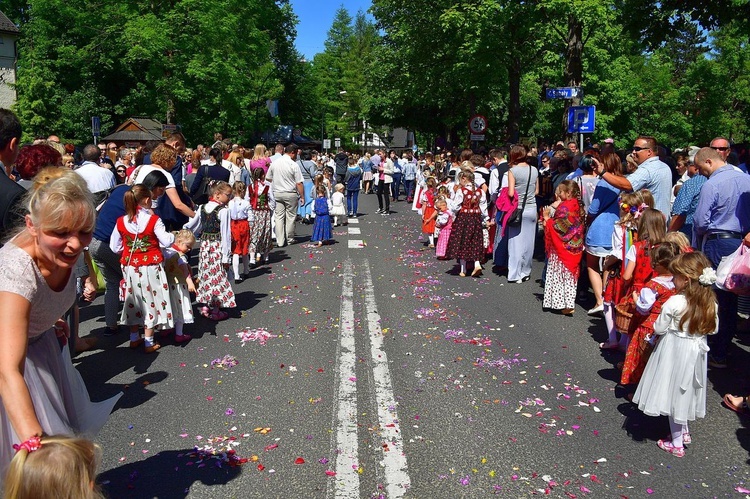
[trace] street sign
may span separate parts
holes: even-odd
[[[470,118],[468,126],[469,130],[473,134],[484,134],[487,128],[488,124],[487,118],[481,115],[475,115]]]
[[[595,106],[571,106],[568,110],[568,133],[593,133],[595,130]]]
[[[341,139],[339,138],[335,138],[334,141],[335,147],[337,148],[341,147]]]
[[[91,120],[92,124],[92,133],[94,137],[98,137],[101,135],[100,132],[100,117],[96,116],[93,116]]]
[[[559,87],[555,88],[546,88],[546,99],[550,100],[555,99],[572,99],[577,98],[582,96],[582,92],[581,87]]]
[[[167,139],[170,135],[178,130],[178,125],[174,124],[162,124],[162,138]]]
[[[470,136],[470,140],[473,141],[485,141],[486,139],[484,134],[473,134],[473,132]]]
[[[324,139],[323,142],[323,148],[326,149],[330,149],[331,147],[331,140],[329,139]]]

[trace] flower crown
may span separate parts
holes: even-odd
[[[707,267],[703,269],[703,270],[701,275],[698,280],[701,285],[706,286],[711,286],[716,283],[717,279],[716,271],[712,267]]]

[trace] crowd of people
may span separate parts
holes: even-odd
[[[728,366],[728,350],[737,327],[739,303],[747,314],[747,299],[716,285],[716,270],[722,259],[734,253],[740,245],[750,246],[750,181],[744,161],[732,157],[728,140],[717,136],[708,147],[687,149],[669,157],[653,137],[639,136],[629,151],[617,151],[610,141],[578,151],[575,142],[538,152],[521,145],[491,150],[485,157],[466,148],[454,163],[449,153],[436,160],[428,153],[417,169],[414,209],[421,215],[421,230],[439,260],[456,260],[458,276],[482,276],[484,262],[492,261],[494,271],[516,285],[528,281],[538,234],[544,242],[545,265],[539,280],[544,288],[542,308],[572,316],[582,289],[592,291],[590,315],[604,317],[609,339],[599,344],[601,350],[620,349],[626,356],[617,366],[626,396],[648,415],[665,415],[670,417],[670,436],[658,442],[659,447],[681,458],[690,439],[687,423],[705,415],[705,388],[708,367],[721,370]],[[724,404],[733,411],[748,412],[747,397],[726,394]],[[582,270],[589,280],[586,286],[578,286]]]
[[[321,247],[333,238],[333,227],[359,216],[359,192],[377,195],[379,215],[390,216],[393,201],[419,214],[418,229],[439,260],[455,261],[458,276],[482,277],[488,262],[511,283],[523,284],[532,278],[532,260],[539,235],[544,243],[545,266],[539,280],[544,287],[543,308],[573,316],[582,288],[593,292],[589,314],[603,316],[609,337],[599,348],[623,350],[620,384],[629,390],[629,397],[645,414],[670,416],[670,436],[658,442],[659,447],[680,458],[691,440],[687,423],[705,415],[706,368],[727,368],[727,353],[738,323],[738,295],[715,287],[717,265],[742,244],[750,246],[750,179],[741,161],[730,159],[729,142],[719,136],[709,147],[689,149],[669,157],[651,136],[638,136],[629,152],[616,151],[610,139],[579,152],[574,143],[537,150],[518,144],[481,153],[470,150],[419,154],[378,150],[361,156],[340,150],[330,155],[278,144],[272,154],[261,144],[250,150],[216,136],[214,144],[187,149],[182,134],[133,150],[113,144],[86,145],[78,158],[55,136],[21,147],[21,124],[12,112],[0,109],[0,232],[4,236],[0,262],[0,314],[6,331],[0,338],[0,470],[10,469],[6,484],[10,491],[24,488],[24,466],[40,466],[37,451],[57,448],[83,463],[77,471],[91,482],[98,449],[85,440],[47,435],[92,437],[104,423],[119,397],[93,404],[83,381],[70,362],[71,354],[92,348],[94,338],[78,337],[76,299],[93,300],[100,275],[104,282],[104,336],[128,328],[131,348],[150,354],[161,348],[157,338],[174,334],[174,343],[188,343],[195,310],[210,321],[222,321],[236,305],[232,284],[248,278],[250,267],[268,264],[271,249],[295,244],[296,223],[313,224],[311,241]],[[729,394],[723,399],[730,409],[747,413],[746,398]],[[189,255],[197,245],[198,263],[194,274]]]

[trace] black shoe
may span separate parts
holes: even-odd
[[[104,329],[103,336],[108,337],[114,336],[114,335],[118,334],[119,330],[118,326],[114,328],[106,327]]]

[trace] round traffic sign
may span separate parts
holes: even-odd
[[[475,115],[470,118],[469,123],[469,129],[471,133],[476,134],[482,134],[486,132],[488,122],[486,117],[479,115]]]

